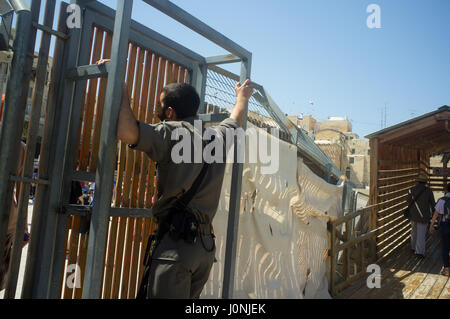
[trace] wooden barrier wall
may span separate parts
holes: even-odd
[[[143,271],[142,262],[147,239],[153,227],[151,218],[135,218],[115,217],[109,219],[103,277],[101,298],[135,298],[139,282]],[[166,84],[176,82],[189,82],[188,70],[130,42],[128,60],[126,67],[126,80],[132,108],[136,118],[147,123],[157,123],[158,119],[155,113],[155,105],[162,89]],[[155,164],[142,152],[131,150],[122,142],[118,141],[116,160],[115,184],[112,202],[112,207],[148,208],[152,206],[155,187]],[[95,173],[98,163],[98,154],[107,79],[93,79],[87,81],[80,120],[77,156],[75,160],[75,170]],[[81,299],[89,235],[79,231],[85,217],[71,216],[67,222],[65,262],[61,280],[61,297],[65,299]],[[109,58],[111,52],[112,34],[97,28],[92,28],[90,64],[93,64],[101,58]],[[66,276],[75,271],[67,266],[76,264],[81,269],[81,273],[75,273],[74,283],[79,284],[79,288],[66,284]]]
[[[382,143],[378,145],[377,141],[371,141],[371,147],[377,147],[374,155],[376,159],[376,166],[372,162],[371,173],[371,204],[384,204],[376,212],[375,221],[375,228],[379,230],[375,240],[377,249],[377,259],[382,260],[410,238],[410,225],[409,220],[405,219],[402,212],[407,206],[406,202],[408,190],[416,184],[418,175],[421,172],[429,175],[429,155],[423,151]]]

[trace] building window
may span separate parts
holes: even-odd
[[[350,167],[347,167],[346,170],[346,175],[347,179],[350,179]]]
[[[352,156],[349,160],[350,165],[351,164],[354,164],[354,159]]]
[[[370,156],[370,148],[368,151],[368,155]]]
[[[351,149],[351,154],[355,154],[355,149]]]

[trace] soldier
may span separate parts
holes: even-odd
[[[176,141],[172,140],[172,133],[179,128],[186,128],[192,133],[191,146],[194,146],[194,122],[200,102],[199,96],[193,87],[187,84],[169,84],[161,91],[156,108],[157,115],[162,122],[152,125],[137,121],[131,109],[126,84],[123,91],[117,130],[117,137],[131,148],[145,152],[149,158],[157,163],[157,191],[156,200],[152,208],[152,213],[158,224],[156,240],[149,240],[147,247],[149,254],[145,257],[148,261],[137,298],[161,298],[194,299],[199,297],[208,277],[215,258],[215,247],[212,223],[218,206],[225,169],[225,162],[201,163],[187,162],[175,163],[170,153]],[[236,129],[243,126],[248,101],[254,92],[250,80],[246,80],[243,84],[235,84],[236,102],[229,118],[212,128],[225,141],[227,129]],[[109,60],[101,60],[97,64],[103,64]]]

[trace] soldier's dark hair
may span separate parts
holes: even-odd
[[[448,183],[446,188],[448,193],[449,191],[450,193],[450,183]]]
[[[166,93],[165,94],[163,101],[165,108],[172,107],[175,111],[178,119],[182,120],[188,117],[195,116],[199,108],[200,100],[199,96],[194,87],[188,84],[182,83],[173,83],[169,84],[162,89],[162,93]]]

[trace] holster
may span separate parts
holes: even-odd
[[[177,241],[181,239],[191,244],[196,242],[198,236],[199,230],[199,223],[195,214],[188,209],[179,205],[175,205],[169,212],[166,222],[168,224],[168,228],[169,234],[173,240]]]

